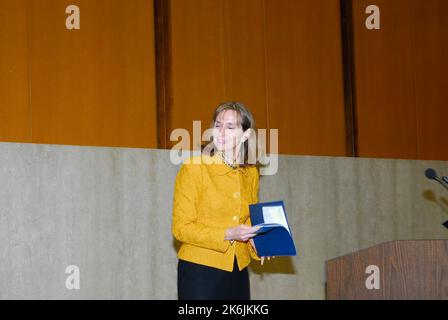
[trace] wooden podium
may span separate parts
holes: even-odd
[[[344,256],[327,261],[326,266],[327,282],[326,289],[327,299],[448,299],[448,240],[407,240],[405,241],[394,241],[381,244]]]

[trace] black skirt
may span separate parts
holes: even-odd
[[[247,267],[239,271],[235,257],[234,267],[232,272],[230,272],[207,266],[194,263],[182,260],[178,261],[178,300],[250,300],[250,290],[249,277]]]

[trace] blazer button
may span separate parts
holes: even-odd
[[[234,216],[233,219],[235,221],[239,220],[238,219],[238,216]]]
[[[233,195],[234,198],[238,198],[240,196],[239,192],[235,192]]]

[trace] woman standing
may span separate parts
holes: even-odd
[[[212,118],[213,136],[209,145],[211,153],[191,157],[182,164],[176,178],[174,196],[172,230],[174,237],[182,243],[178,255],[178,298],[182,300],[187,299],[250,299],[249,275],[247,269],[251,259],[261,260],[256,253],[252,239],[256,235],[257,227],[251,227],[248,204],[258,203],[259,175],[257,167],[249,162],[249,134],[255,130],[255,123],[251,113],[241,102],[227,102],[217,107]]]

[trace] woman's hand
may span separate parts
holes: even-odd
[[[252,227],[247,225],[241,224],[236,227],[230,228],[226,230],[226,233],[225,240],[245,242],[252,238],[256,235],[256,231],[261,227]]]
[[[269,260],[271,259],[269,258],[275,258],[275,256],[271,256],[265,257],[263,256],[259,258],[261,259],[261,265],[263,265],[265,260],[266,257]],[[249,240],[251,245],[255,251],[256,254],[258,255],[255,244],[253,240],[254,239],[251,239]]]

